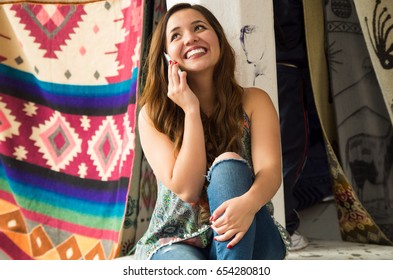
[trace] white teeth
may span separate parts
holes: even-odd
[[[205,50],[202,48],[198,48],[200,49],[195,49],[190,51],[190,52],[187,53],[187,59],[194,55],[198,53],[205,53]]]

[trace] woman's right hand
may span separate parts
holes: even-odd
[[[188,85],[186,77],[187,77],[187,73],[183,70],[179,76],[178,71],[179,67],[177,62],[171,61],[168,67],[168,91],[167,96],[180,107],[182,108],[185,113],[190,112],[194,112],[196,109],[199,110],[199,101],[195,94],[192,91]]]

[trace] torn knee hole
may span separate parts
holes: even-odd
[[[213,165],[218,162],[223,161],[221,160],[232,159],[240,159],[238,160],[244,159],[241,156],[234,152],[226,152],[220,155],[214,160]]]

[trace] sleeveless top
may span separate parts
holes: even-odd
[[[161,182],[157,181],[158,192],[157,195],[157,200],[148,229],[136,245],[135,258],[140,260],[149,259],[158,249],[176,242],[181,242],[202,248],[209,246],[212,240],[213,233],[208,220],[200,223],[198,218],[200,214],[201,210],[198,204],[191,204],[183,201]],[[241,156],[248,161],[250,167],[252,167],[251,150],[251,138],[250,127],[251,123],[249,118],[244,112],[244,124],[242,142],[243,149]],[[286,248],[291,244],[289,235],[283,226],[276,221],[273,215],[274,211],[272,202],[268,202],[266,205],[271,216],[279,231]]]

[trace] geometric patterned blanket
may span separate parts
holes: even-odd
[[[123,220],[126,207],[134,155],[135,135],[135,104],[140,53],[143,5],[141,0],[114,0],[67,4],[20,2],[0,4],[0,259],[112,259],[118,255]]]

